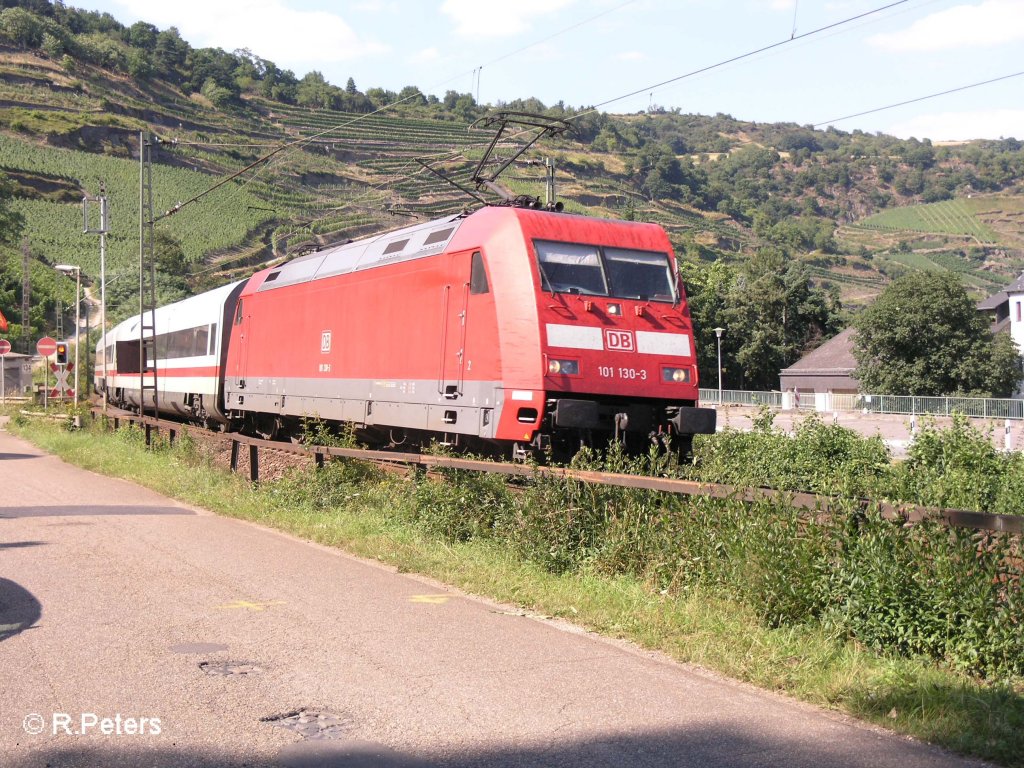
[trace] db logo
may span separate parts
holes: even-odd
[[[321,335],[321,353],[328,353],[331,351],[332,333],[330,330],[324,330]]]
[[[623,330],[605,329],[605,348],[610,351],[624,351],[631,352],[635,350],[633,333],[630,331]]]

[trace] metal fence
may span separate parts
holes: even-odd
[[[783,392],[761,392],[738,390],[721,390],[721,399],[719,399],[719,389],[699,389],[701,403],[706,405],[719,404],[730,404],[756,407],[762,405],[777,407],[783,407]]]
[[[823,412],[853,412],[906,415],[928,414],[946,416],[958,413],[972,417],[1008,419],[1024,419],[1024,400],[962,397],[930,397],[894,395],[776,392],[758,392],[734,390],[723,390],[720,398],[718,389],[700,389],[700,400],[705,405],[732,404],[750,406],[766,405],[787,410],[803,410]]]

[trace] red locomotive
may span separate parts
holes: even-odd
[[[304,416],[350,423],[367,442],[398,444],[438,437],[473,448],[511,447],[519,456],[531,448],[570,456],[580,445],[620,436],[636,451],[670,434],[677,449],[687,450],[693,434],[714,432],[715,411],[697,407],[698,383],[692,324],[667,235],[657,225],[599,219],[510,206],[493,206],[328,248],[259,272],[244,282],[157,310],[157,366],[161,408],[267,435],[295,432]],[[139,406],[137,318],[122,322],[107,338],[115,359],[107,381],[97,365],[97,386],[111,389],[115,400]],[[176,358],[159,352],[174,346],[174,333],[182,346]]]

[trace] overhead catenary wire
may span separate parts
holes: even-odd
[[[600,108],[665,86],[757,55],[827,31],[910,2],[910,0],[896,0],[887,4],[800,34],[729,58],[656,83],[648,85],[596,104],[585,112],[576,115],[568,119],[574,119],[596,111]]]
[[[961,86],[899,102],[820,122],[812,124],[814,128],[839,122],[849,119],[879,112],[939,97],[1018,77],[1024,75],[1024,71],[1017,72]]]

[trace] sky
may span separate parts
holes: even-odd
[[[398,92],[408,84],[442,97],[447,90],[473,93],[481,103],[492,105],[535,96],[547,105],[595,106],[612,113],[635,113],[655,106],[700,114],[725,113],[742,120],[794,123],[942,141],[1010,137],[1024,139],[1024,0],[913,0],[820,33],[815,30],[887,5],[895,0],[273,0],[176,0],[168,4],[142,0],[68,0],[68,5],[108,12],[127,26],[141,19],[164,29],[174,25],[192,46],[247,50],[301,76],[315,69],[339,87],[352,77],[360,91],[377,86]],[[847,116],[1016,73],[1022,74],[978,87],[858,117]],[[770,51],[657,87],[652,86],[780,42]]]

